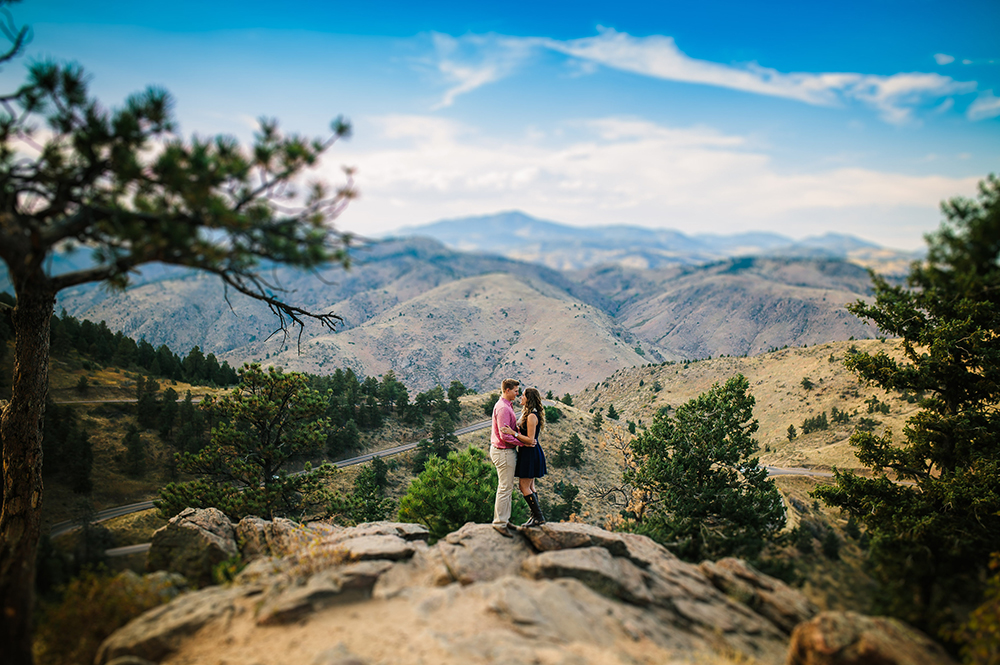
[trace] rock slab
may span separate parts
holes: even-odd
[[[400,662],[485,663],[544,662],[584,665],[667,662],[752,662],[767,665],[848,665],[870,663],[892,665],[951,665],[937,645],[890,620],[830,613],[814,617],[816,610],[801,593],[735,559],[691,565],[643,535],[613,533],[585,524],[561,523],[520,530],[511,538],[503,538],[487,524],[467,524],[429,547],[426,530],[416,525],[378,522],[348,528],[247,518],[236,527],[247,565],[230,586],[205,588],[146,613],[107,639],[95,665],[128,656],[157,662],[176,653],[182,661],[216,647],[219,640],[238,653],[233,662],[286,663],[294,650],[296,662],[323,664]],[[167,527],[224,554],[231,555],[224,516],[186,511]],[[265,652],[284,639],[282,649],[265,658]],[[375,624],[377,633],[355,636]]]
[[[786,665],[955,665],[955,661],[936,643],[923,633],[893,618],[867,616],[852,612],[823,612],[810,621],[798,625],[792,634]]]
[[[202,587],[213,584],[212,570],[219,563],[239,554],[233,526],[224,513],[214,508],[201,509],[187,508],[169,521],[167,525],[154,532],[147,560],[147,570],[151,572],[163,570],[180,574],[193,584]]]

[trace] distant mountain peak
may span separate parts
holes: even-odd
[[[604,264],[612,264],[630,268],[655,269],[677,265],[701,265],[737,256],[807,257],[853,260],[877,269],[879,260],[895,267],[906,263],[911,257],[846,234],[831,232],[798,240],[772,232],[743,232],[725,235],[715,234],[687,235],[674,229],[664,228],[654,229],[623,224],[580,227],[535,218],[522,211],[514,209],[491,214],[449,219],[423,225],[403,227],[394,233],[394,237],[420,236],[433,238],[456,250],[498,254],[513,259],[542,264],[558,270],[580,270]],[[864,261],[858,258],[859,253],[864,253]]]

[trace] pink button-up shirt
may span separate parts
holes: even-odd
[[[511,402],[501,397],[494,406],[492,418],[491,445],[501,449],[516,448],[519,444],[518,439],[513,435],[508,435],[500,432],[500,428],[505,425],[516,431],[518,430],[516,417]]]

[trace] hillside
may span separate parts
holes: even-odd
[[[868,274],[852,264],[830,259],[728,259],[722,263],[657,270],[606,267],[566,273],[501,257],[457,252],[425,238],[380,242],[358,251],[350,271],[332,270],[316,274],[277,267],[266,273],[270,281],[286,290],[289,300],[315,311],[334,311],[344,319],[335,332],[308,325],[301,336],[275,334],[278,323],[264,305],[232,292],[227,294],[216,278],[187,271],[153,268],[125,292],[110,292],[92,285],[64,292],[58,304],[76,317],[102,321],[130,336],[180,349],[196,346],[237,366],[246,361],[279,362],[287,367],[323,373],[344,365],[365,376],[376,376],[392,368],[413,389],[422,391],[455,378],[476,390],[487,390],[511,370],[559,394],[580,390],[622,368],[663,361],[758,353],[773,348],[874,336],[877,332],[845,311],[844,304],[869,295]]]
[[[695,359],[721,355],[754,355],[773,348],[875,336],[877,329],[851,315],[843,306],[870,295],[871,280],[866,271],[852,264],[824,259],[780,259],[742,258],[691,268],[678,268],[656,271],[641,271],[611,266],[571,274],[582,283],[601,293],[615,304],[615,319],[648,347],[671,359]]]
[[[611,490],[621,484],[622,458],[619,447],[628,440],[627,425],[630,419],[642,428],[659,408],[675,407],[740,371],[749,378],[756,401],[754,414],[762,426],[757,434],[763,463],[783,467],[850,468],[858,467],[847,439],[862,417],[871,418],[897,432],[916,407],[905,400],[862,387],[841,363],[849,347],[898,353],[896,343],[867,340],[776,351],[751,358],[719,358],[697,362],[638,367],[619,371],[573,394],[575,406],[556,404],[562,417],[546,426],[541,440],[549,460],[549,474],[537,484],[543,503],[549,510],[563,502],[558,490],[569,485],[580,489],[576,499],[581,506],[573,519],[604,527],[613,524],[621,508],[620,497]],[[806,529],[808,552],[789,545],[772,555],[794,567],[790,573],[811,600],[821,607],[867,610],[872,582],[860,571],[864,555],[859,542],[848,536],[844,516],[813,501],[808,492],[825,478],[779,476],[775,480],[785,499],[789,518],[788,529]],[[82,412],[100,432],[95,438],[95,508],[151,497],[153,486],[140,487],[116,470],[115,456],[121,456],[121,438],[130,419],[131,405],[81,405]],[[109,522],[117,545],[147,541],[151,529],[163,524],[148,513]],[[787,439],[788,424],[800,429],[803,420],[825,412],[829,417],[834,406],[852,415],[847,423],[831,424],[831,428]],[[398,500],[406,491],[412,478],[410,454],[389,458],[389,495]],[[415,431],[392,423],[376,436],[365,435],[361,449],[375,452],[414,437]],[[584,444],[583,463],[578,467],[556,467],[557,451],[576,434]],[[46,514],[72,509],[73,494],[58,486],[46,488]],[[483,420],[486,395],[462,396],[462,424]],[[56,363],[56,394],[68,397],[75,375]],[[131,376],[110,370],[94,376],[97,383],[125,382],[116,389],[126,396]],[[489,447],[489,431],[484,429],[460,436],[460,446]],[[359,467],[348,467],[335,477],[335,488],[350,493]],[[840,555],[833,559],[822,552],[822,538],[830,529],[838,536]],[[617,423],[606,418],[601,430],[593,429],[593,411],[606,412],[612,403],[621,416]],[[866,401],[876,396],[890,412],[869,414]],[[148,483],[166,479],[159,470],[144,480]],[[807,392],[800,383],[807,376],[815,386]],[[99,388],[110,398],[116,388],[105,384]],[[475,292],[470,292],[471,308],[476,301]],[[489,278],[477,283],[485,290]],[[478,293],[484,301],[487,290]]]
[[[632,337],[607,314],[578,300],[549,283],[533,277],[496,273],[450,282],[383,311],[361,325],[339,333],[313,336],[301,356],[293,344],[283,345],[269,360],[290,369],[319,373],[343,364],[360,373],[380,375],[391,369],[402,382],[413,386],[447,385],[453,378],[486,391],[512,375],[527,383],[563,391],[579,388],[622,367],[645,362],[625,340]],[[239,349],[223,356],[234,362],[247,350]],[[271,345],[252,346],[250,353],[259,355]]]
[[[738,373],[746,376],[756,402],[754,414],[761,425],[756,437],[762,449],[761,460],[764,464],[780,466],[804,466],[821,469],[858,467],[847,439],[863,417],[879,421],[878,429],[887,428],[899,434],[904,423],[918,408],[916,403],[862,384],[841,363],[850,347],[874,353],[883,350],[894,356],[901,354],[897,341],[861,340],[844,342],[831,342],[803,348],[788,348],[751,357],[726,357],[694,362],[623,369],[599,383],[592,383],[572,397],[581,409],[606,411],[613,404],[622,422],[649,423],[657,411],[666,407],[675,408]],[[800,430],[803,420],[823,414],[828,415],[829,429],[799,435],[791,442],[787,437],[789,424]],[[888,405],[889,413],[869,413],[866,401],[874,398]],[[852,414],[847,423],[834,423],[830,418],[833,408]],[[801,383],[807,377],[815,386],[806,390]]]
[[[754,416],[761,426],[755,437],[761,448],[760,457],[762,464],[783,467],[805,467],[823,471],[860,468],[848,439],[863,417],[878,421],[877,430],[887,428],[899,435],[906,420],[917,410],[917,405],[899,397],[860,385],[854,375],[842,366],[843,356],[852,345],[861,350],[899,352],[896,342],[865,341],[822,344],[807,348],[785,349],[749,358],[720,358],[690,363],[669,364],[621,370],[599,383],[593,383],[572,396],[575,406],[557,405],[564,417],[548,426],[541,442],[548,457],[575,434],[585,443],[584,464],[578,468],[557,469],[550,464],[550,475],[540,486],[540,493],[548,502],[558,501],[552,489],[557,482],[568,482],[580,488],[581,519],[600,525],[617,512],[615,505],[600,497],[602,491],[621,482],[622,458],[615,446],[617,440],[628,440],[627,422],[648,426],[657,410],[679,406],[739,372],[748,378],[756,402]],[[830,428],[802,435],[803,420],[826,413]],[[484,430],[462,436],[462,444],[488,448],[489,432]],[[601,431],[592,427],[594,411],[606,414],[611,404],[621,416],[617,422],[605,418]],[[874,397],[888,405],[889,414],[869,413],[866,401]],[[830,417],[834,407],[851,415],[847,423],[834,423]],[[808,377],[816,386],[806,392],[800,382]],[[787,438],[789,424],[800,432],[793,441]]]

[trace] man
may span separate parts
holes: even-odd
[[[504,379],[501,385],[501,395],[494,407],[492,417],[490,457],[497,470],[498,478],[494,517],[492,527],[505,537],[514,536],[507,525],[511,514],[515,471],[519,441],[514,435],[501,433],[501,428],[505,426],[517,432],[517,421],[512,405],[519,393],[519,381],[512,379]]]

